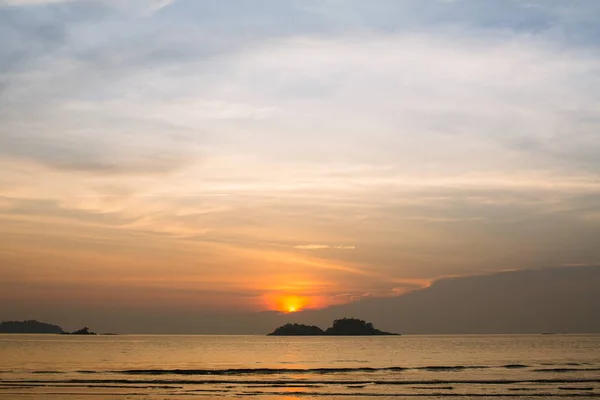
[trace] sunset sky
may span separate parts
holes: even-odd
[[[366,297],[395,296],[424,287],[443,277],[489,274],[500,271],[600,263],[600,0],[0,0],[0,319],[48,318],[44,307],[68,313],[76,307],[120,317],[123,310],[146,312],[227,312],[321,308]]]

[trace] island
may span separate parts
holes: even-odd
[[[34,320],[28,320],[24,321],[10,321],[0,322],[0,334],[51,334],[74,335],[96,335],[96,333],[90,331],[89,328],[85,327],[79,330],[72,332],[67,332],[59,326]]]
[[[325,333],[322,329],[317,326],[312,325],[312,326],[301,324],[293,323],[288,323],[278,328],[273,332],[268,335],[271,336],[315,336],[324,335]]]
[[[372,323],[362,320],[354,318],[342,318],[334,321],[333,326],[325,330],[323,330],[317,326],[293,323],[289,323],[277,328],[272,332],[267,336],[373,336],[377,335],[381,336],[400,335],[396,333],[392,333],[381,331],[375,328]]]
[[[70,333],[66,332],[63,332],[63,334],[70,335],[98,335],[94,332],[91,332],[88,327],[85,327],[81,329]]]
[[[27,320],[25,321],[10,321],[0,322],[0,333],[15,334],[62,334],[64,333],[63,329],[59,326],[42,322],[35,320]]]

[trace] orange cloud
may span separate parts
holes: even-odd
[[[330,245],[316,244],[308,244],[306,245],[298,245],[294,246],[295,249],[306,250],[322,250],[327,249],[348,250],[353,250],[357,247],[353,246],[335,245],[334,246]]]

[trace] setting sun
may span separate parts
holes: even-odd
[[[309,302],[307,298],[295,295],[280,295],[275,298],[273,304],[273,308],[279,311],[287,313],[292,313],[301,311],[308,306]]]
[[[271,292],[263,295],[263,300],[267,309],[284,313],[294,313],[303,311],[307,309],[320,309],[332,304],[325,296],[319,296],[311,294],[291,294],[284,292]]]
[[[305,307],[307,302],[306,299],[298,296],[285,296],[281,299],[282,305],[281,309],[286,312],[291,313],[299,311],[304,307]]]

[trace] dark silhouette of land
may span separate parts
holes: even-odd
[[[288,323],[276,329],[268,336],[362,336],[385,335],[397,335],[399,334],[381,331],[373,327],[372,323],[363,320],[352,318],[342,318],[334,321],[333,326],[324,331],[319,327],[314,325],[294,324]]]
[[[0,333],[13,334],[52,334],[75,335],[96,335],[96,333],[90,331],[88,327],[85,327],[79,330],[72,332],[65,332],[60,326],[37,321],[35,320],[28,320],[24,321],[12,321],[0,322]]]
[[[356,335],[360,336],[373,335],[398,335],[400,334],[381,331],[375,328],[372,323],[363,320],[352,318],[342,318],[334,321],[333,326],[329,328],[325,331],[325,335],[343,336],[348,335]]]
[[[289,323],[277,328],[276,330],[269,334],[269,336],[318,336],[326,334],[322,329],[317,326],[313,325],[308,325],[293,323],[295,324]]]
[[[73,335],[98,335],[94,332],[91,332],[88,327],[85,327],[81,329],[70,333],[65,332],[62,334]]]
[[[19,334],[63,334],[64,332],[62,328],[56,325],[41,322],[34,320],[27,320],[25,321],[8,321],[0,323],[0,333]]]

